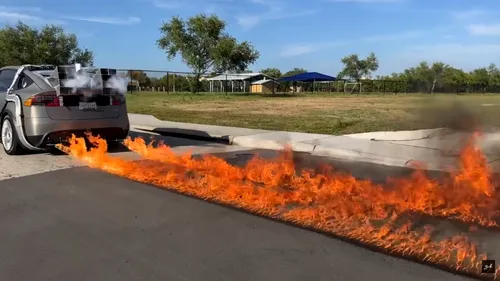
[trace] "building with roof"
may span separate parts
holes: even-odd
[[[276,80],[272,79],[267,79],[265,76],[264,79],[256,81],[251,83],[250,92],[253,93],[274,93],[276,92],[276,88],[279,84]]]
[[[206,78],[206,81],[209,81],[210,88],[209,92],[249,92],[251,87],[252,83],[266,79],[271,79],[271,77],[261,73],[226,73],[210,78]]]
[[[281,78],[278,80],[281,82],[292,82],[292,86],[291,88],[292,92],[302,92],[302,87],[298,88],[295,83],[298,82],[312,83],[312,92],[314,92],[316,88],[316,83],[328,83],[329,89],[332,85],[328,82],[336,81],[338,79],[335,77],[316,72],[306,72],[290,76]]]

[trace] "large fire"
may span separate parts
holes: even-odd
[[[465,234],[436,239],[431,226],[418,224],[418,218],[423,216],[458,221],[477,227],[498,228],[500,220],[500,193],[495,189],[492,173],[482,152],[474,146],[475,137],[462,150],[459,169],[440,181],[429,179],[423,170],[417,169],[410,178],[389,179],[385,185],[379,185],[367,180],[357,180],[353,176],[337,172],[332,168],[319,172],[310,170],[297,172],[290,151],[284,151],[278,159],[266,160],[255,157],[244,167],[233,166],[222,159],[208,155],[201,158],[194,158],[190,155],[177,156],[168,146],[160,144],[155,147],[140,138],[126,140],[123,144],[150,162],[125,160],[107,153],[107,143],[98,137],[88,136],[94,147],[87,151],[84,139],[72,137],[67,146],[60,146],[61,150],[83,161],[90,166],[127,178],[249,211],[257,214],[292,223],[376,247],[392,253],[447,267],[459,271],[477,274],[481,273],[481,261],[487,258]],[[493,277],[500,280],[500,266]]]

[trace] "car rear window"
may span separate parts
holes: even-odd
[[[0,71],[0,91],[5,92],[9,88],[13,81],[16,73],[16,70],[6,69]]]

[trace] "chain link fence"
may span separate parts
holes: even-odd
[[[487,84],[465,82],[447,83],[440,82],[395,80],[363,80],[359,82],[351,82],[342,80],[331,82],[279,82],[279,78],[270,77],[257,73],[224,74],[212,73],[197,74],[188,72],[145,70],[117,69],[119,75],[128,80],[128,93],[153,92],[176,93],[191,93],[195,92],[202,93],[263,93],[267,94],[290,93],[389,93],[449,93],[454,94],[477,93],[500,93],[500,84],[491,85]]]
[[[277,88],[277,92],[306,92],[304,93],[319,92],[346,93],[382,93],[386,94],[409,93],[442,93],[451,94],[484,93],[500,93],[500,84],[489,85],[489,84],[463,82],[451,83],[437,83],[433,85],[433,82],[421,81],[389,80],[364,80],[360,82],[340,81],[307,83],[301,82],[289,83],[281,83]]]
[[[141,70],[117,69],[118,75],[119,75],[127,79],[128,83],[128,92],[132,93],[147,92],[183,93],[195,92],[196,90],[199,92],[204,92],[208,91],[207,83],[203,79],[202,75],[199,80],[195,73],[148,70]]]
[[[252,87],[257,88],[254,85],[264,78],[263,75],[256,75],[248,73],[236,74],[226,74],[206,73],[198,75],[194,73],[184,72],[144,70],[117,69],[118,75],[127,79],[128,83],[128,93],[153,92],[178,93],[190,93],[194,92],[205,93],[248,93],[252,92]],[[254,89],[254,92],[259,89]]]
[[[338,92],[359,92],[400,93],[452,93],[456,94],[477,93],[500,93],[500,84],[489,84],[465,82],[438,82],[411,80],[412,81],[400,80],[364,80],[359,83],[340,81],[333,82],[334,86]]]

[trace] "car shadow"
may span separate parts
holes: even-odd
[[[188,129],[162,127],[158,127],[151,130],[137,129],[142,132],[147,132],[152,133],[159,134],[166,137],[173,137],[192,140],[197,141],[201,141],[217,143],[222,144],[230,144],[230,135],[225,135],[218,137],[211,136],[211,135],[204,131]]]
[[[221,144],[229,144],[222,141],[215,141],[211,138],[207,137],[193,138],[194,137],[185,138],[182,136],[189,136],[189,133],[185,132],[185,134],[162,134],[144,130],[133,130],[135,131],[130,131],[128,136],[133,139],[140,138],[144,139],[146,143],[153,143],[153,146],[157,146],[158,144],[162,143],[170,147],[193,146],[217,146]],[[52,147],[45,151],[36,152],[28,151],[23,154],[27,155],[44,154],[49,154],[53,156],[59,156],[67,154],[54,147]],[[122,143],[116,143],[116,144],[108,148],[108,153],[122,153],[131,151]]]

